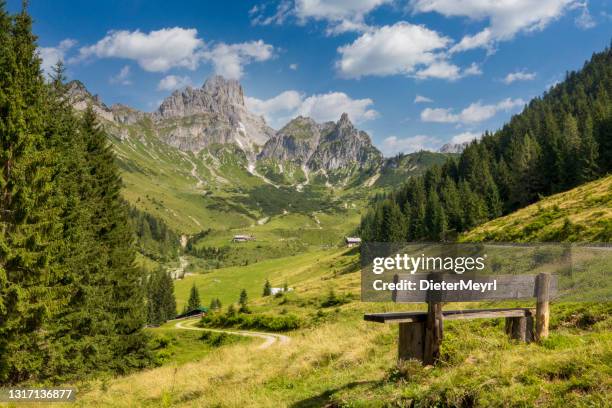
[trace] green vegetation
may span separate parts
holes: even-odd
[[[164,221],[156,218],[151,215],[131,206],[129,210],[129,219],[137,238],[138,250],[142,255],[156,261],[160,262],[177,261],[180,250],[180,239],[178,235],[168,227]]]
[[[506,216],[488,222],[462,235],[460,239],[467,242],[482,241],[523,242],[561,241],[578,242],[612,242],[612,176],[608,176],[598,180],[582,185],[569,191],[548,197]]]
[[[223,333],[204,332],[185,330],[175,330],[173,321],[157,328],[147,329],[151,335],[151,348],[154,354],[156,364],[164,366],[181,365],[191,362],[197,361],[209,355],[217,349],[223,346],[234,344],[250,342],[244,337],[236,336]]]
[[[190,291],[189,300],[188,298],[187,304],[184,310],[184,312],[186,312],[198,309],[201,307],[201,303],[198,289],[194,283]]]
[[[353,252],[335,250],[311,254],[311,259],[320,259],[306,270],[300,256],[283,258],[284,268],[275,269],[272,285],[276,286],[287,278],[295,290],[278,296],[255,297],[250,302],[251,314],[213,313],[202,321],[209,326],[272,331],[288,316],[299,324],[289,329],[290,343],[259,350],[259,342],[230,344],[211,351],[189,346],[184,351],[193,354],[191,363],[164,366],[111,381],[104,389],[91,382],[89,391],[82,393],[80,403],[84,406],[94,401],[103,406],[130,406],[146,399],[153,405],[184,406],[304,406],[375,407],[408,405],[428,407],[445,406],[605,406],[611,389],[612,309],[610,303],[553,303],[551,313],[551,336],[542,343],[523,344],[513,342],[505,335],[503,319],[453,321],[446,324],[441,363],[433,368],[410,363],[396,365],[398,326],[368,323],[362,320],[364,312],[406,310],[408,305],[356,302],[359,288],[358,267],[344,269],[358,258]],[[248,282],[251,275],[264,264],[273,265],[281,260],[268,260],[254,266],[226,269],[195,277],[199,280],[214,274],[231,273],[230,279]],[[491,304],[453,304],[457,308],[491,307]],[[234,302],[240,291],[239,286],[228,291],[227,296]],[[325,302],[334,298],[348,301],[324,308]],[[251,287],[259,294],[264,277]],[[424,305],[411,305],[413,309],[423,310]],[[187,301],[188,290],[180,301]],[[153,380],[157,386],[153,391],[150,386]],[[291,278],[300,278],[298,285]]]
[[[176,301],[174,295],[174,286],[172,278],[167,272],[160,268],[156,271],[150,274],[147,280],[147,322],[151,325],[158,325],[176,317]]]
[[[131,247],[133,235],[128,219],[128,209],[120,195],[122,183],[107,136],[100,128],[91,108],[81,117],[76,117],[67,102],[63,65],[59,62],[49,83],[43,80],[31,19],[25,10],[13,16],[7,14],[3,0],[0,4],[0,351],[0,384],[35,383],[57,383],[102,372],[123,373],[150,365],[151,359],[147,336],[143,331],[146,315],[142,272],[134,266],[136,253]]]
[[[468,231],[483,223],[531,204],[541,197],[564,191],[607,174],[612,170],[612,49],[608,48],[594,55],[581,71],[569,73],[565,81],[553,87],[540,98],[533,99],[522,113],[513,117],[503,128],[493,134],[486,132],[481,140],[471,143],[458,158],[448,160],[444,165],[430,167],[423,176],[410,179],[404,186],[380,200],[362,219],[360,227],[361,235],[367,241],[414,240],[453,240],[459,232]],[[569,237],[580,235],[569,221],[564,234]],[[399,227],[392,231],[387,228],[388,223],[398,223]],[[525,235],[533,234],[527,225]],[[541,229],[541,225],[535,224],[531,229]]]
[[[243,311],[237,314],[229,312],[227,313],[213,313],[202,318],[201,323],[202,327],[230,328],[261,330],[274,332],[294,330],[300,327],[302,324],[297,316],[291,314],[278,316],[262,314],[250,315]]]

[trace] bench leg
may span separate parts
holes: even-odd
[[[398,359],[403,360],[416,359],[423,362],[425,322],[417,322],[415,323],[399,323]]]
[[[440,348],[443,337],[443,326],[442,303],[432,302],[428,304],[428,312],[427,319],[425,324],[424,349],[423,363],[426,365],[433,365],[438,361],[440,354]]]
[[[531,342],[534,336],[533,329],[533,320],[532,316],[526,316],[522,317],[510,317],[506,318],[506,322],[505,331],[509,335],[511,339],[517,340],[525,342]]]

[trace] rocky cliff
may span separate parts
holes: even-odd
[[[379,165],[382,161],[382,154],[373,146],[367,133],[356,129],[350,121],[348,116],[345,112],[337,122],[327,122],[320,125],[310,118],[298,117],[290,122],[265,144],[259,156],[260,159],[274,159],[282,161],[291,161],[302,166],[306,166],[310,171],[317,171],[322,170],[326,172],[333,171],[350,166],[356,166],[361,169]]]

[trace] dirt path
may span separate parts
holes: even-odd
[[[249,331],[235,331],[215,329],[196,327],[192,325],[199,320],[193,319],[188,320],[183,320],[175,324],[175,327],[179,329],[188,330],[204,331],[219,332],[248,337],[262,338],[265,341],[259,345],[258,349],[266,349],[278,342],[282,345],[287,344],[291,341],[290,337],[284,335]]]

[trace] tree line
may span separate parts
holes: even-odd
[[[100,372],[122,373],[148,365],[152,361],[147,338],[143,330],[146,320],[145,275],[135,267],[134,232],[129,221],[129,208],[120,195],[122,182],[107,138],[90,107],[83,115],[76,115],[67,99],[63,65],[58,63],[49,81],[44,80],[30,17],[25,10],[13,16],[7,12],[4,1],[0,1],[0,384],[28,382],[62,382]]]
[[[359,232],[364,240],[372,242],[433,241],[453,240],[459,233],[537,201],[540,197],[564,191],[609,173],[612,168],[612,52],[609,46],[603,52],[594,54],[580,71],[568,73],[564,81],[553,87],[541,97],[533,99],[520,114],[514,116],[502,129],[493,133],[485,132],[480,140],[472,142],[458,158],[450,158],[443,166],[433,166],[422,176],[410,178],[403,186],[390,194],[376,197],[372,208],[362,217]]]
[[[148,257],[158,261],[164,262],[176,260],[181,249],[180,244],[180,237],[172,230],[168,226],[163,220],[157,218],[152,215],[133,206],[129,206],[129,219],[137,238],[137,243],[139,252]]]

